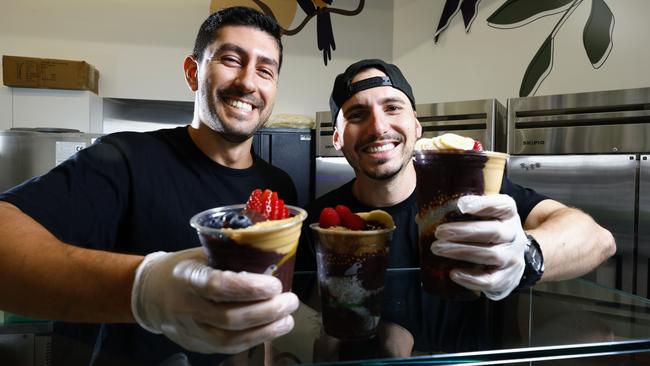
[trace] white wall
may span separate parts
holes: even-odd
[[[367,0],[365,9],[357,16],[349,17],[333,14],[332,19],[337,48],[333,53],[333,59],[326,67],[316,45],[316,19],[312,20],[298,35],[284,37],[285,61],[280,78],[280,90],[274,113],[313,115],[315,111],[328,109],[328,100],[333,78],[352,62],[362,58],[377,57],[396,62],[412,82],[418,102],[465,100],[498,97],[503,103],[508,98],[518,96],[519,86],[527,65],[560,16],[549,16],[518,29],[502,30],[488,27],[485,19],[506,0],[481,0],[477,17],[469,34],[464,33],[461,15],[457,16],[435,46],[432,37],[445,0]],[[86,1],[82,0],[4,0],[0,6],[0,54],[85,60],[100,69],[100,97],[191,101],[193,97],[185,85],[182,73],[182,59],[191,51],[196,31],[209,12],[209,0]],[[591,0],[584,0],[556,37],[553,71],[537,91],[537,95],[650,86],[650,50],[647,46],[650,33],[650,22],[646,22],[646,14],[650,14],[650,2],[645,0],[605,0],[615,14],[614,46],[609,58],[601,69],[594,70],[589,63],[582,45],[582,29],[589,14]],[[333,5],[346,9],[355,9],[358,0],[337,0]],[[294,27],[304,13],[298,8]],[[0,95],[8,95],[5,89]]]
[[[506,0],[484,0],[480,2],[478,15],[473,24],[469,33],[465,33],[462,17],[459,13],[437,43],[433,45],[433,37],[444,2],[443,0],[399,0],[394,2],[394,23],[393,60],[405,71],[412,82],[418,103],[442,101],[470,100],[496,97],[504,103],[507,98],[518,97],[520,84],[527,66],[562,14],[545,17],[518,29],[496,29],[488,26],[486,20]],[[594,69],[589,62],[582,44],[582,30],[589,16],[592,0],[584,0],[563,26],[555,39],[555,49],[553,70],[534,95],[544,95],[650,86],[650,49],[647,45],[650,38],[650,23],[646,18],[650,12],[650,0],[606,0],[615,17],[612,52],[604,65],[599,69]]]
[[[209,13],[210,0],[140,0],[136,1],[36,0],[3,0],[0,6],[0,54],[23,56],[85,60],[97,67],[100,72],[99,96],[123,98],[192,101],[194,96],[187,88],[183,79],[182,64],[184,58],[191,50],[198,27]],[[333,61],[325,66],[316,44],[316,21],[315,17],[298,35],[284,37],[285,59],[280,79],[280,91],[274,114],[289,113],[313,116],[316,110],[326,110],[334,76],[342,71],[350,61],[365,57],[380,57],[390,59],[392,55],[393,10],[392,1],[366,1],[366,7],[359,16],[349,17],[332,14],[332,20],[337,48],[333,53]],[[345,9],[355,9],[358,0],[337,0],[335,6]],[[299,8],[297,14],[304,15]]]

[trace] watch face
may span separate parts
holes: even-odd
[[[532,267],[539,271],[542,267],[542,264],[539,252],[532,244],[529,252],[530,256],[529,260]]]

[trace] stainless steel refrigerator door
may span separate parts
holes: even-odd
[[[344,157],[316,157],[315,188],[315,197],[317,198],[330,191],[337,188],[351,180],[355,176],[353,168],[348,163]]]
[[[650,249],[650,155],[642,155],[640,159],[638,215],[638,243],[637,264],[636,293],[641,296],[646,297],[650,295],[649,283]]]
[[[615,256],[603,264],[595,271],[584,276],[606,286],[615,287],[630,292],[634,292],[634,254],[635,196],[636,178],[638,162],[635,155],[549,155],[545,156],[511,156],[508,165],[508,175],[512,181],[535,190],[569,206],[576,207],[588,213],[600,224],[612,232],[617,242],[617,252]]]
[[[7,131],[9,132],[0,132],[0,193],[31,178],[45,173],[80,150],[91,145],[95,138],[102,135],[75,133],[56,133]]]

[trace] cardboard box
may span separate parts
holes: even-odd
[[[5,86],[16,87],[43,88],[85,90],[89,90],[97,94],[98,88],[99,72],[91,65],[83,61],[38,58],[11,56],[4,55],[2,59],[3,69],[3,82]]]

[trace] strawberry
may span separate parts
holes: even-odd
[[[321,211],[319,219],[319,224],[321,228],[326,228],[334,226],[341,226],[341,221],[339,215],[336,210],[330,207],[326,207]]]
[[[478,140],[474,140],[474,145],[472,150],[478,152],[483,151],[483,147],[480,141]]]
[[[351,213],[351,211],[347,206],[343,205],[337,205],[335,208],[335,210],[339,215],[340,216],[347,213]]]
[[[246,208],[251,211],[258,211],[261,206],[261,201],[262,191],[259,189],[255,189],[251,194],[246,204]]]
[[[359,216],[355,214],[347,207],[343,205],[336,205],[335,210],[339,215],[341,222],[341,224],[345,227],[351,230],[362,230],[365,226],[365,221]]]
[[[267,189],[263,191],[260,189],[255,189],[251,194],[246,204],[246,210],[256,212],[263,216],[268,220],[276,220],[290,217],[288,209],[284,204],[283,200],[279,198],[277,193]]]

